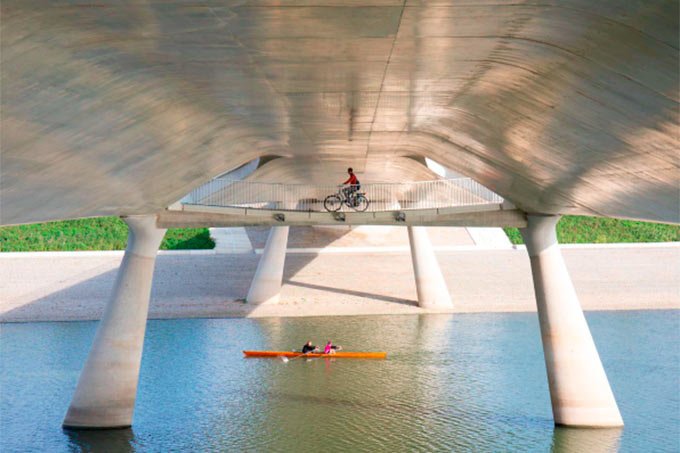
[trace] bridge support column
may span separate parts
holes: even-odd
[[[560,216],[528,215],[528,226],[520,230],[524,239],[530,259],[552,406],[555,423],[559,425],[590,427],[611,427],[622,426],[623,422],[603,367],[558,245],[555,228]]]
[[[408,226],[408,233],[419,304],[420,307],[427,308],[447,308],[452,306],[451,298],[443,276],[435,255],[425,227],[420,227]]]
[[[153,275],[157,251],[166,230],[156,228],[156,216],[132,216],[122,219],[128,224],[129,230],[127,247],[117,275],[112,295],[106,307],[94,340],[93,345],[80,376],[73,398],[63,423],[65,428],[118,428],[131,426],[137,387]]]
[[[267,303],[274,304],[278,302],[281,289],[289,229],[288,225],[280,227],[272,227],[254,277],[249,290],[246,300],[248,303],[259,304]]]

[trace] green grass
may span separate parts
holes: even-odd
[[[0,252],[21,251],[64,251],[87,250],[118,250],[125,249],[128,231],[127,226],[123,221],[116,217],[94,218],[5,227],[0,228]],[[160,248],[166,250],[187,249],[212,249],[214,245],[207,228],[194,228],[190,229],[169,229],[166,234]]]
[[[669,242],[680,241],[680,226],[645,222],[596,217],[574,216],[564,216],[557,225],[557,234],[559,243],[614,243],[637,242]],[[513,244],[523,244],[522,238],[517,228],[504,228],[506,233]]]
[[[6,227],[0,228],[0,252],[19,251],[61,251],[84,250],[120,250],[125,248],[127,240],[127,227],[123,221],[116,217],[95,218]],[[680,241],[680,226],[615,219],[575,216],[565,216],[558,222],[557,230],[559,243],[607,243],[630,242],[667,242]],[[195,229],[169,229],[160,248],[166,250],[189,249],[213,249],[214,243],[205,227]],[[523,244],[521,236],[516,228],[504,228],[513,244]]]

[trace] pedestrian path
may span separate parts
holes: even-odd
[[[362,226],[350,227],[316,226],[314,227],[292,227],[289,235],[287,253],[394,253],[409,252],[410,248],[405,228],[385,226]],[[427,229],[435,251],[447,251],[485,249],[505,249],[513,247],[502,228],[431,227]],[[254,253],[261,254],[270,228],[246,227],[235,227],[233,228],[210,228],[210,233],[216,244],[215,253],[245,254]]]
[[[215,243],[215,252],[219,253],[236,254],[253,253],[253,248],[245,228],[243,227],[235,227],[231,228],[209,228],[210,236]]]

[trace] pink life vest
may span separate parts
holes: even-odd
[[[332,345],[333,344],[329,343],[325,346],[324,350],[324,354],[329,354],[332,350]]]

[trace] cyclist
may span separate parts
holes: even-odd
[[[349,167],[347,171],[349,175],[348,179],[341,185],[348,185],[348,187],[342,189],[346,197],[351,200],[353,206],[356,206],[356,199],[352,196],[361,188],[360,183],[353,171],[353,168]]]

